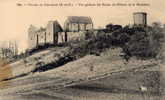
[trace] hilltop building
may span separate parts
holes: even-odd
[[[63,33],[63,30],[59,23],[56,21],[49,21],[46,27],[47,28],[42,28],[42,27],[39,29],[38,30],[35,26],[31,25],[28,30],[28,39],[29,49],[35,48],[36,47],[40,45],[49,44],[57,44],[58,42],[58,33],[59,35],[62,31]]]
[[[47,42],[45,43],[57,44],[58,43],[59,33],[60,31],[60,35],[62,31],[63,33],[63,30],[59,23],[56,21],[49,21],[46,28],[46,34],[47,32],[46,37],[47,37],[45,41]]]
[[[146,27],[147,25],[147,13],[143,12],[135,12],[134,14],[133,12],[134,25],[135,26],[139,26]]]
[[[65,22],[64,25],[64,30],[67,32],[76,32],[89,30],[93,29],[93,23],[91,18],[90,17],[80,16],[69,16]]]
[[[93,23],[91,18],[90,17],[78,16],[69,16],[65,22],[64,25],[64,31],[58,22],[56,21],[49,21],[46,27],[47,28],[39,28],[39,29],[32,25],[29,27],[28,32],[28,39],[29,49],[32,49],[40,45],[51,44],[56,44],[61,43],[72,40],[76,38],[76,39],[80,37],[80,35],[85,34],[80,31],[85,31],[93,29]],[[77,32],[77,34],[73,33],[76,32]]]

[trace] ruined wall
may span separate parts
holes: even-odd
[[[48,43],[53,44],[53,40],[54,28],[53,30],[54,26],[53,28],[53,22],[51,21],[49,21],[46,28],[46,34],[47,32],[46,37],[46,43]]]
[[[67,39],[68,43],[69,41],[78,40],[85,39],[85,32],[83,31],[79,31],[81,32],[67,32]]]
[[[73,23],[69,24],[68,28],[69,26],[69,31],[75,32],[73,31],[78,31],[78,24],[76,23]]]
[[[86,30],[92,30],[93,29],[93,25],[91,24],[87,24],[86,26]]]
[[[46,43],[54,44],[58,43],[58,41],[59,33],[63,31],[60,25],[57,21],[49,21],[46,28],[46,34],[47,32],[46,36],[46,40],[47,38]]]
[[[36,31],[34,27],[30,27],[28,30],[28,48],[31,49],[35,47],[36,47],[37,43],[37,35],[35,31]]]
[[[58,43],[63,43],[68,41],[66,41],[67,35],[66,34],[68,33],[62,32],[58,32]]]
[[[46,31],[40,31],[42,32],[37,32],[38,38],[38,44],[40,45],[44,45],[46,42]]]
[[[68,23],[67,30],[67,31],[71,32],[75,32],[82,31],[89,30],[93,29],[93,25],[91,24],[79,24],[79,25],[76,23],[70,23],[69,25]]]

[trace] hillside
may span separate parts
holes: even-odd
[[[120,57],[116,57],[116,58],[114,61],[110,61],[113,59],[110,53],[109,55],[108,53],[110,51],[106,51],[108,52],[102,54],[101,56],[97,56],[89,55],[84,57],[80,59],[69,63],[55,69],[49,70],[49,71],[32,74],[25,77],[22,77],[7,81],[8,85],[5,86],[9,87],[13,87],[12,88],[6,89],[2,92],[5,93],[12,92],[11,93],[15,91],[19,92],[24,91],[24,92],[32,90],[36,90],[49,87],[59,88],[71,86],[82,83],[94,80],[103,79],[103,78],[110,77],[114,75],[121,74],[125,72],[132,72],[148,70],[148,69],[154,71],[158,71],[159,67],[159,65],[155,62],[151,60],[143,61],[139,60],[138,63],[140,64],[133,63],[132,64],[133,58],[131,62],[125,63]],[[150,86],[150,84],[148,88],[152,88]],[[139,88],[137,87],[133,87],[137,89]],[[147,77],[150,78],[152,77]]]
[[[121,97],[126,98],[123,100],[133,100],[127,97],[132,97],[144,98],[143,96],[154,99],[159,98],[159,88],[160,84],[159,81],[160,77],[159,76],[160,66],[158,62],[154,59],[150,59],[144,60],[136,59],[136,57],[131,57],[128,62],[122,57],[123,53],[122,52],[122,48],[118,47],[112,48],[107,48],[102,51],[97,52],[87,53],[87,51],[83,51],[84,55],[79,55],[83,53],[76,52],[73,54],[67,51],[73,50],[73,45],[71,49],[68,45],[67,47],[51,48],[38,52],[15,64],[16,67],[13,66],[13,72],[16,75],[27,73],[27,75],[23,77],[19,77],[9,80],[1,82],[1,88],[4,88],[0,92],[1,96],[0,97],[6,100],[5,98],[9,97],[13,98],[12,94],[17,96],[19,94],[24,100],[28,95],[28,98],[32,98],[37,96],[39,94],[50,95],[54,95],[58,97],[63,98],[62,100],[71,99],[71,100],[82,99],[86,98],[88,100],[93,100],[97,99],[93,95],[97,95],[99,99],[103,99],[108,100],[114,98],[117,98],[113,100],[121,100],[117,97]],[[57,66],[54,63],[60,61],[60,58],[66,58],[64,57],[75,58],[72,60],[67,60],[67,63]],[[36,71],[36,65],[38,61],[43,62],[50,64],[49,60],[50,61],[54,62],[50,67],[44,66],[38,66]],[[147,94],[141,95],[142,93],[139,86],[143,86],[147,87]],[[25,64],[31,64],[31,67],[25,66]],[[24,67],[23,71],[19,72],[22,67]],[[73,44],[76,49],[77,45]],[[16,64],[20,65],[22,63],[21,67]],[[72,90],[75,94],[71,93]],[[57,59],[54,60],[55,56]],[[41,98],[46,98],[45,96]],[[19,69],[14,69],[14,68],[18,68]],[[97,49],[94,50],[98,51]]]
[[[133,29],[126,28],[122,28],[124,29],[117,30],[110,33],[106,33],[101,31],[87,31],[82,34],[86,34],[83,36],[63,44],[52,47],[47,47],[42,50],[39,49],[27,56],[22,58],[20,60],[2,66],[0,71],[2,75],[1,74],[0,80],[6,80],[16,78],[18,77],[27,75],[31,73],[37,72],[41,72],[49,70],[67,64],[68,62],[75,61],[88,55],[94,55],[100,57],[100,55],[108,50],[109,50],[108,54],[112,54],[110,61],[113,63],[113,62],[118,61],[115,59],[120,57],[123,61],[126,60],[125,63],[132,62],[130,63],[138,64],[142,62],[136,62],[141,59],[143,60],[146,59],[150,60],[151,59],[156,58],[159,53],[160,49],[158,40],[162,38],[159,37],[157,40],[158,42],[152,41],[151,37],[144,32],[144,31],[148,29],[138,28],[131,28]],[[129,61],[129,60],[133,58],[138,59],[134,61]],[[117,50],[117,52],[113,52],[113,48]],[[156,37],[160,36],[161,35],[156,35]],[[153,34],[151,30],[150,34]],[[157,45],[154,44],[156,43]]]

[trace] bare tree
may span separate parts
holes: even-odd
[[[0,57],[3,58],[11,58],[18,55],[18,46],[16,41],[7,41],[3,42],[3,43],[0,48]]]

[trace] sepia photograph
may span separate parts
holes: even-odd
[[[161,0],[96,0],[24,0],[1,0],[0,3],[0,80],[0,100],[165,100],[165,20],[165,1]]]

